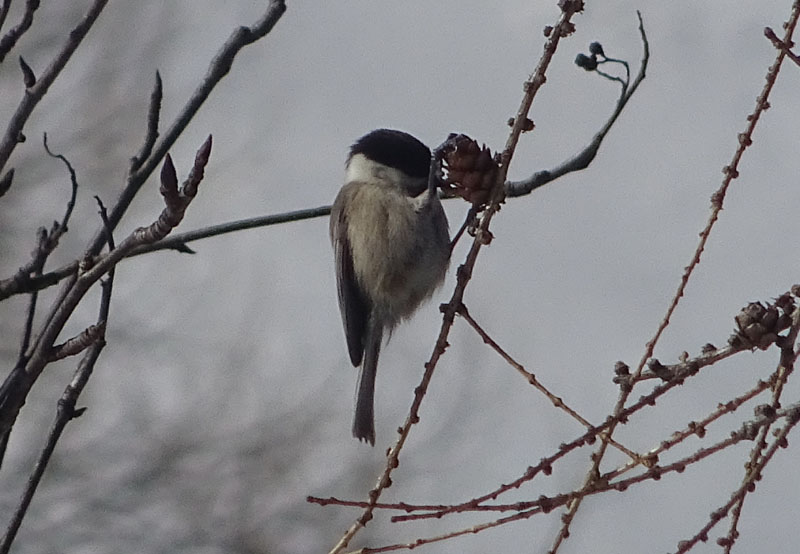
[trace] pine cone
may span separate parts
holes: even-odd
[[[461,197],[475,205],[481,205],[488,202],[490,192],[496,181],[499,161],[486,146],[480,147],[477,142],[464,134],[452,136],[448,141],[451,146],[443,156],[444,168],[447,172],[443,185],[444,189]]]

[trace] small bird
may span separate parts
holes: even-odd
[[[350,360],[355,367],[361,367],[352,432],[354,437],[374,445],[374,390],[378,358],[385,331],[389,334],[399,322],[410,317],[444,280],[450,257],[450,240],[447,220],[437,193],[436,179],[429,179],[431,153],[428,147],[410,134],[398,130],[378,129],[363,136],[352,145],[346,162],[345,183],[339,192],[332,207],[330,219],[330,236],[334,252],[338,297]]]

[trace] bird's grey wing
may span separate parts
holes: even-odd
[[[344,210],[335,210],[332,215],[331,228],[331,236],[334,249],[339,306],[344,327],[349,354],[352,364],[357,367],[361,363],[364,351],[364,340],[369,312],[366,298],[357,281],[354,270],[352,254],[349,239],[347,235],[347,224]]]

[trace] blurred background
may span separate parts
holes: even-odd
[[[336,297],[326,217],[217,237],[192,244],[196,255],[161,252],[125,261],[117,269],[106,348],[80,403],[89,411],[69,425],[14,546],[13,552],[274,553],[327,552],[359,511],[307,504],[306,495],[364,499],[407,412],[441,322],[437,304],[448,299],[456,281],[452,269],[441,292],[385,346],[377,378],[377,446],[372,449],[349,436],[357,371],[348,362]],[[493,224],[494,242],[482,252],[465,299],[471,313],[509,353],[591,422],[600,423],[618,398],[612,367],[620,359],[635,367],[678,285],[709,214],[709,195],[718,187],[776,51],[762,33],[768,24],[781,36],[790,1],[640,2],[588,2],[573,35],[562,42],[531,113],[537,129],[523,136],[509,176],[514,180],[553,166],[584,147],[614,108],[619,86],[574,66],[574,57],[597,39],[609,56],[629,60],[637,70],[642,50],[635,10],[641,9],[652,52],[648,75],[588,170],[569,175],[524,198],[509,200]],[[353,139],[376,127],[400,127],[434,147],[451,132],[462,132],[500,150],[544,41],[542,30],[557,19],[556,1],[292,2],[270,36],[245,49],[171,152],[182,178],[209,132],[215,144],[204,182],[179,231],[237,219],[330,204],[342,182],[344,158]],[[52,268],[77,258],[99,224],[94,194],[110,206],[123,186],[127,164],[144,137],[147,106],[156,70],[164,77],[163,129],[202,78],[212,56],[236,26],[252,24],[265,9],[265,2],[112,2],[31,118],[9,165],[17,168],[13,187],[0,201],[0,276],[7,277],[29,259],[37,228],[61,217],[70,188],[63,164],[43,154],[41,136],[75,165],[81,187],[70,231],[47,265]],[[384,500],[429,503],[461,502],[512,480],[581,431],[458,321]],[[698,269],[655,355],[668,364],[685,350],[696,356],[704,343],[725,344],[743,304],[776,296],[800,280],[798,167],[800,67],[786,64]],[[679,475],[586,500],[560,553],[668,551],[696,532],[739,485],[750,444],[742,444]],[[619,430],[619,439],[643,451],[774,371],[776,352],[741,354],[709,369]],[[737,550],[789,552],[796,549],[796,453],[781,451],[744,507]],[[0,477],[0,514],[11,514],[77,361],[72,358],[49,366],[21,412]],[[23,95],[17,54],[40,74],[90,3],[44,2],[29,33],[0,68],[0,113],[6,121]],[[558,512],[426,547],[425,552],[545,552],[561,524]],[[350,546],[404,542],[494,519],[486,513],[413,524],[392,524],[382,514]],[[578,488],[590,463],[588,448],[566,458],[552,474],[507,495],[506,502]],[[19,296],[0,304],[0,368],[14,367],[27,299]],[[162,206],[156,179],[144,187],[117,231],[117,238],[155,219]],[[65,339],[95,320],[97,303],[89,300],[68,324]],[[724,436],[752,413],[749,405],[708,431],[710,440]],[[467,204],[452,200],[445,205],[454,231],[466,215]],[[4,29],[17,22],[22,4],[17,1]],[[453,269],[464,259],[464,240],[454,251]],[[677,450],[686,455],[702,443],[694,438]],[[603,470],[625,460],[611,451]],[[797,400],[798,387],[791,381],[784,398]],[[720,551],[712,539],[695,552]]]

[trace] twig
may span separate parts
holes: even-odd
[[[645,408],[655,406],[659,398],[674,388],[684,383],[686,379],[698,374],[702,368],[711,365],[710,360],[717,360],[730,356],[729,352],[741,352],[749,350],[742,340],[734,340],[735,334],[731,339],[730,351],[723,349],[707,352],[708,360],[700,358],[694,364],[691,360],[669,367],[670,379],[654,387],[652,391],[607,418],[602,424],[588,428],[585,433],[569,442],[562,443],[556,452],[541,459],[537,465],[528,467],[521,476],[483,495],[452,506],[446,510],[429,514],[425,517],[439,518],[445,515],[474,510],[480,505],[490,500],[494,500],[504,493],[517,489],[541,474],[549,475],[555,463],[572,451],[587,444],[593,444],[597,437],[603,438],[607,436],[610,429],[622,422],[627,422],[632,415]],[[605,481],[628,470],[627,469],[601,476],[599,470],[590,484],[584,483],[581,490],[595,490],[599,480]],[[719,409],[725,413],[735,410],[739,404],[752,397],[747,393],[739,402],[735,399]],[[640,458],[641,464],[652,469],[658,458],[653,452]],[[786,339],[772,332],[778,328],[785,329],[782,322],[776,321],[777,327],[769,328],[771,344]],[[701,435],[705,432],[702,424],[689,424],[686,436],[693,434]],[[757,385],[758,392],[770,387],[771,381]],[[574,499],[577,503],[584,495],[576,495]],[[800,309],[793,301],[792,310]],[[718,418],[721,413],[708,421]],[[778,298],[786,297],[788,293]]]
[[[156,77],[154,87],[151,95],[147,120],[147,127],[144,141],[140,150],[131,160],[129,169],[129,173],[135,172],[150,155],[153,147],[158,137],[158,128],[161,106],[163,95],[163,87],[160,73],[156,70]]]
[[[163,172],[162,192],[166,206],[157,220],[149,226],[134,230],[118,247],[97,259],[92,261],[93,265],[81,268],[76,276],[67,282],[32,347],[32,351],[25,366],[25,378],[23,383],[15,389],[13,397],[0,397],[0,436],[8,430],[13,424],[30,388],[49,361],[53,344],[73,311],[92,285],[115,266],[130,250],[142,244],[162,238],[182,219],[184,211],[193,198],[210,150],[210,137],[198,151],[192,171],[180,190],[171,180],[174,169]],[[110,229],[110,219],[106,228]]]
[[[98,329],[98,334],[81,360],[71,382],[67,386],[57,404],[56,416],[50,430],[45,444],[39,456],[16,509],[0,544],[0,554],[7,554],[16,536],[56,446],[67,424],[73,419],[82,415],[85,409],[76,409],[77,401],[86,384],[105,345],[105,330],[108,319],[113,285],[114,267],[108,271],[108,277],[103,282],[99,314],[94,328]],[[108,221],[105,208],[99,198],[95,197],[99,205],[100,215],[105,225]],[[115,247],[112,233],[109,228],[108,238],[109,251],[113,251]]]
[[[137,169],[129,172],[126,185],[109,214],[110,227],[114,230],[136,194],[158,165],[219,82],[230,70],[236,56],[242,48],[255,42],[268,34],[286,10],[285,0],[270,0],[268,7],[260,19],[251,27],[240,26],[230,36],[212,60],[205,76],[175,119],[166,130],[160,140],[152,147],[152,151],[147,159],[141,159],[131,165]],[[91,241],[89,251],[95,256],[105,242],[102,226]],[[151,101],[151,114],[153,113]]]
[[[4,24],[7,16],[10,9],[11,1],[13,0],[2,0],[2,4],[0,4],[0,31]]]
[[[95,0],[81,22],[69,32],[67,41],[60,51],[46,68],[33,86],[26,88],[22,99],[10,120],[7,128],[0,142],[0,171],[4,168],[11,154],[21,139],[24,126],[38,103],[44,96],[91,28],[109,0]]]
[[[62,155],[55,155],[49,149],[47,142],[47,134],[43,138],[44,147],[48,155],[60,159],[66,166],[70,175],[71,193],[60,223],[54,222],[49,233],[44,227],[40,227],[37,232],[37,245],[31,256],[31,260],[26,265],[19,269],[14,278],[28,279],[29,277],[35,279],[41,276],[44,266],[49,256],[56,248],[60,239],[67,231],[70,219],[76,202],[78,186],[77,176],[70,162]],[[24,367],[27,362],[38,298],[38,289],[31,291],[17,363],[0,388],[0,410],[3,406],[5,395],[14,385],[15,381],[21,378],[24,371]],[[2,465],[10,433],[10,429],[0,433],[0,465]]]
[[[794,349],[800,327],[800,308],[797,308],[792,316],[792,326],[784,342],[778,367],[775,373],[774,379],[771,384],[773,392],[770,406],[771,410],[778,410],[781,406],[780,399],[788,377],[793,371],[795,362],[798,354]],[[718,541],[723,547],[725,554],[729,554],[739,534],[738,525],[745,499],[749,491],[748,487],[733,507],[731,520],[727,536]],[[767,445],[767,437],[772,427],[768,425],[762,428],[750,453],[743,482],[752,474]]]
[[[563,411],[586,428],[594,428],[592,424],[564,402],[562,398],[555,395],[540,382],[533,373],[529,372],[503,349],[496,342],[472,317],[466,307],[462,305],[457,312],[478,334],[485,344],[489,345],[503,359],[525,378],[527,382],[542,393],[557,408]],[[615,441],[611,440],[610,443],[637,463],[641,463],[641,456]]]
[[[26,0],[24,11],[20,22],[6,33],[0,40],[0,63],[2,63],[5,57],[14,47],[23,34],[29,29],[33,21],[33,16],[40,4],[40,0]],[[5,0],[0,11],[0,27],[2,27],[10,8],[11,0]]]
[[[161,91],[159,74],[153,90],[148,114],[148,129],[143,146],[132,160],[126,185],[109,216],[109,220],[112,230],[116,227],[133,198],[193,116],[216,85],[229,71],[234,58],[243,47],[265,36],[274,26],[286,8],[284,0],[271,0],[266,12],[252,27],[240,27],[232,34],[212,61],[205,77],[157,145],[153,146],[158,135],[157,130]],[[151,250],[142,249],[129,255],[135,255],[156,250],[171,249],[183,252],[192,252],[184,243],[241,229],[245,229],[328,214],[330,207],[324,207],[313,210],[304,210],[290,214],[281,214],[222,224],[187,233],[182,238],[156,246]],[[41,276],[33,276],[21,270],[11,277],[0,281],[0,300],[19,294],[49,287],[76,273],[80,262],[77,260]],[[105,242],[102,225],[92,240],[90,247],[91,256],[96,257]],[[10,182],[14,172],[10,169],[0,183]]]
[[[637,11],[640,35],[642,40],[644,53],[637,76],[629,88],[625,85],[618,100],[616,108],[609,119],[589,144],[581,152],[552,169],[540,171],[521,181],[510,181],[505,184],[507,196],[512,197],[525,195],[542,186],[568,173],[585,169],[595,157],[602,142],[645,77],[650,54],[648,40],[644,28],[641,13]]]
[[[720,187],[712,196],[712,209],[707,224],[700,234],[700,240],[690,262],[685,268],[677,290],[670,303],[665,314],[654,335],[646,345],[645,351],[633,375],[634,380],[638,379],[659,340],[683,296],[691,275],[699,263],[709,237],[722,209],[726,193],[732,180],[738,176],[738,166],[746,148],[752,144],[752,135],[761,115],[769,106],[768,99],[786,52],[780,49],[775,63],[768,70],[764,87],[756,102],[755,110],[748,116],[745,131],[739,135],[739,143],[730,164],[723,168],[724,178]],[[570,524],[581,504],[581,500],[576,500],[562,517],[563,523],[550,551],[554,554],[562,542],[568,536]],[[592,456],[593,462],[585,477],[584,486],[591,487],[599,474],[598,469],[606,451],[607,442],[603,442]],[[790,41],[800,13],[800,2],[795,1],[792,16],[786,26],[786,33],[783,43]],[[631,391],[622,389],[613,411],[615,415],[622,410]],[[609,438],[615,430],[616,425],[612,425],[606,433]]]
[[[794,45],[794,43],[781,41],[770,27],[765,27],[764,32],[765,36],[771,41],[776,48],[785,52],[786,54],[795,64],[800,65],[800,56],[799,56],[790,50]]]
[[[788,443],[786,438],[788,434],[800,420],[800,408],[796,405],[790,408],[789,413],[785,416],[788,420],[776,435],[771,446],[763,456],[749,469],[748,473],[740,487],[734,492],[726,503],[711,513],[709,520],[692,538],[679,542],[676,554],[682,554],[689,551],[697,542],[707,540],[709,531],[724,518],[734,505],[746,494],[748,490],[755,487],[756,481],[762,477],[763,470],[774,455],[778,448],[785,448]]]
[[[361,549],[361,553],[374,553],[405,549],[412,549],[423,545],[441,541],[468,534],[474,534],[494,527],[529,518],[535,515],[549,513],[554,509],[586,497],[614,490],[622,492],[634,485],[649,481],[659,480],[666,474],[684,472],[687,467],[711,456],[745,440],[753,440],[758,430],[780,418],[784,418],[788,421],[782,430],[783,440],[777,440],[773,447],[780,444],[786,444],[785,435],[800,419],[800,402],[768,415],[759,416],[756,420],[746,422],[728,437],[710,446],[701,448],[686,457],[664,466],[654,466],[638,475],[614,482],[598,481],[592,489],[583,488],[569,493],[549,497],[542,495],[537,500],[519,502],[507,505],[477,506],[475,511],[517,511],[517,513],[492,521],[432,537],[416,539],[413,543],[387,545],[383,547]],[[392,521],[403,521],[435,517],[439,512],[425,514],[418,514],[406,516],[393,516]],[[414,508],[413,505],[403,504],[405,510]],[[712,513],[712,519],[720,511]]]
[[[481,247],[490,241],[489,225],[505,196],[503,184],[519,138],[526,124],[528,113],[537,92],[545,81],[545,73],[561,38],[568,36],[575,29],[570,20],[575,13],[583,9],[583,2],[579,0],[562,0],[559,4],[561,11],[560,17],[546,41],[544,51],[535,70],[524,86],[525,93],[505,148],[502,154],[497,183],[493,191],[489,205],[483,214],[470,250],[465,261],[457,270],[457,283],[450,301],[443,306],[443,321],[432,355],[427,363],[420,383],[415,390],[414,398],[407,417],[399,432],[399,437],[387,453],[387,463],[375,486],[369,493],[369,505],[348,529],[329,553],[336,554],[342,552],[359,530],[363,528],[373,516],[374,506],[384,489],[391,485],[391,473],[399,464],[399,455],[413,425],[419,421],[418,412],[439,359],[446,350],[449,333],[454,321],[457,308],[462,305],[464,292],[469,281]]]

